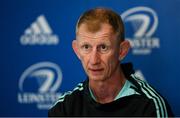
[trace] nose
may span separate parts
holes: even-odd
[[[89,59],[90,63],[90,64],[95,65],[99,64],[100,62],[100,56],[97,51],[97,49],[93,49],[90,55],[90,61]]]

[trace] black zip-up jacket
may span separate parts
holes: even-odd
[[[134,90],[139,94],[133,94],[122,97],[109,103],[104,104],[98,103],[93,99],[90,93],[88,86],[88,79],[83,82],[84,83],[79,83],[77,87],[72,91],[70,91],[66,93],[62,96],[59,99],[51,109],[49,110],[48,115],[49,117],[64,116],[147,116],[160,117],[164,117],[173,116],[173,114],[166,100],[153,89],[148,83],[144,81],[139,79],[133,75],[134,73],[131,62],[126,64],[121,64],[121,67],[127,79],[127,81],[129,81],[134,85],[129,87]]]

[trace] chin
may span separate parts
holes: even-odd
[[[101,76],[95,76],[89,75],[89,79],[95,81],[104,81],[105,80],[103,76],[99,75]]]

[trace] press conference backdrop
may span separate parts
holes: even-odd
[[[67,91],[71,90],[80,82],[87,79],[80,62],[74,53],[71,47],[72,40],[75,39],[75,26],[79,16],[88,9],[93,8],[98,6],[111,8],[117,12],[122,16],[126,30],[126,39],[130,41],[132,48],[123,62],[132,62],[138,76],[147,81],[157,89],[169,102],[175,115],[180,117],[180,81],[179,77],[180,71],[179,66],[180,68],[180,28],[180,0],[97,0],[49,0],[45,1],[31,0],[16,0],[12,1],[8,0],[1,0],[0,7],[0,42],[0,50],[1,54],[0,61],[1,66],[0,71],[1,75],[0,82],[0,116],[47,116],[47,110],[53,105],[60,95]]]

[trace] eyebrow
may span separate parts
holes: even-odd
[[[108,40],[104,40],[106,41],[101,41],[97,42],[97,45],[101,45],[104,44],[109,45],[113,45],[111,44],[113,43]],[[79,45],[90,44],[91,46],[91,42],[84,41],[81,41],[80,40]]]
[[[78,36],[82,37],[91,38],[95,39],[105,37],[110,37],[109,33],[105,33],[100,35],[100,36],[97,37],[96,35],[92,37],[87,35],[81,34],[83,33],[78,33],[77,37],[80,37]]]

